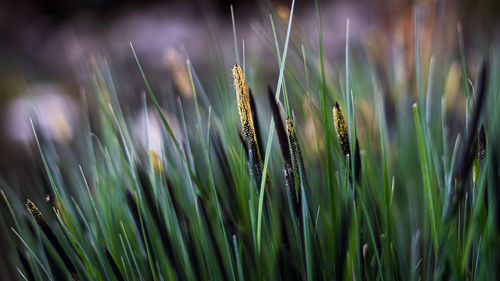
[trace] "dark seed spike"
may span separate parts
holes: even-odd
[[[478,137],[478,157],[481,170],[484,167],[487,145],[486,133],[485,132],[484,126],[485,125],[481,124]]]
[[[229,280],[227,273],[225,270],[224,265],[222,262],[223,261],[221,252],[219,248],[213,231],[210,222],[208,218],[208,212],[207,207],[205,203],[202,198],[198,195],[197,194],[197,199],[198,209],[201,211],[202,219],[206,224],[206,228],[208,229],[209,234],[208,236],[213,248],[215,251],[215,259],[216,259],[219,266],[220,270],[223,274],[225,279],[223,280]]]
[[[469,124],[469,130],[466,135],[466,138],[461,149],[458,160],[458,165],[456,171],[456,176],[458,181],[461,182],[465,181],[470,172],[470,168],[472,164],[473,157],[470,148],[477,130],[480,115],[483,103],[487,88],[488,78],[488,64],[489,63],[485,62],[482,67],[479,78],[478,83],[478,93],[476,102],[473,110],[472,117]],[[458,192],[462,193],[463,189]]]
[[[280,111],[278,104],[275,99],[273,91],[268,85],[268,98],[269,102],[275,122],[276,126],[275,126],[282,154],[286,165],[292,166],[292,162],[290,153],[290,149],[288,146],[287,135],[283,123]]]
[[[275,127],[279,142],[281,151],[284,159],[284,168],[285,178],[287,189],[288,194],[290,198],[295,216],[298,218],[300,217],[300,211],[295,184],[295,181],[293,167],[288,141],[287,134],[285,130],[279,108],[274,96],[273,90],[268,86],[268,98],[276,125]]]
[[[153,197],[153,189],[151,185],[150,181],[146,173],[142,167],[138,164],[136,164],[136,168],[140,184],[141,187],[147,203],[149,209],[152,215],[155,222],[159,223],[160,221],[157,202]]]
[[[25,256],[18,247],[17,252],[18,256],[22,266],[25,272],[26,276],[28,280],[35,280],[33,272],[28,261]]]
[[[52,269],[51,270],[51,273],[53,280],[67,280],[67,273],[65,269],[65,267],[60,265],[59,260],[57,260],[57,253],[55,253],[48,248],[51,247],[47,244],[42,244],[42,246],[45,258],[47,262],[48,268]]]
[[[245,140],[241,133],[241,130],[238,129],[238,134],[241,145],[242,143],[244,153],[247,160],[247,164],[249,172],[250,175],[253,176],[254,184],[257,191],[257,195],[259,193],[259,189],[260,181],[257,182],[255,176],[256,175],[254,171],[255,167],[253,164],[255,162],[251,161],[255,159],[254,157],[253,159],[251,152],[248,148],[247,142]],[[267,195],[267,191],[264,195],[264,208],[267,209],[267,201],[268,203]],[[267,174],[266,180],[266,184],[269,184],[269,171]]]
[[[472,165],[474,153],[471,148],[477,131],[482,106],[486,95],[488,83],[488,61],[484,60],[477,84],[478,85],[477,98],[473,110],[469,124],[469,131],[464,133],[465,139],[460,148],[457,160],[457,166],[455,172],[456,180],[457,184],[455,188],[451,190],[449,198],[445,206],[445,210],[442,215],[446,219],[451,218],[456,213],[458,202],[462,201],[463,195],[465,194],[464,183],[469,175]]]
[[[287,131],[289,142],[290,147],[294,161],[294,165],[295,165],[300,177],[302,177],[302,182],[304,185],[303,187],[307,189],[308,185],[308,181],[306,172],[303,158],[299,141],[297,137],[293,120],[288,116],[287,123]],[[300,203],[300,196],[299,201]]]
[[[196,278],[196,280],[202,280],[202,278],[201,274],[202,268],[198,260],[198,258],[196,252],[196,248],[197,248],[192,237],[193,237],[193,231],[194,233],[193,227],[191,224],[187,224],[186,229],[187,227],[186,236],[186,246],[190,260],[192,263],[192,268],[196,269],[194,271]]]
[[[356,136],[355,142],[354,161],[354,166],[355,172],[354,170],[355,176],[355,181],[359,183],[361,175],[361,171],[362,167],[360,153],[359,143],[357,138]]]
[[[130,190],[127,189],[126,192],[127,204],[132,214],[133,219],[137,229],[138,229],[140,236],[144,249],[147,247],[146,240],[151,241],[149,234],[148,228],[142,215],[140,216],[138,208],[138,206],[134,197]],[[155,255],[155,251],[152,250],[151,253],[152,258],[155,262],[157,260]],[[141,224],[141,218],[141,216],[143,222],[143,224]]]
[[[108,261],[117,280],[119,281],[123,281],[125,280],[114,259],[111,254],[107,248],[105,248],[105,252],[106,258]]]
[[[79,280],[77,274],[77,272],[73,264],[64,250],[62,246],[54,233],[48,224],[46,220],[43,215],[34,204],[33,202],[28,199],[25,204],[29,212],[33,217],[46,236],[48,240],[53,246],[63,262],[65,266],[70,273],[72,277],[75,281]]]
[[[486,132],[485,134],[484,124],[481,124],[477,140],[478,140],[477,147],[478,149],[477,154],[478,152],[479,167],[479,171],[483,170],[486,158],[487,143]],[[488,210],[489,200],[489,196],[487,184],[484,189],[484,197],[485,209]]]
[[[169,198],[172,203],[172,207],[174,211],[177,216],[178,220],[182,222],[186,222],[187,220],[186,215],[182,208],[179,205],[177,197],[176,198],[172,192],[173,184],[170,178],[166,172],[164,172],[164,178],[166,186],[166,190],[168,198]]]
[[[257,189],[259,189],[262,178],[262,164],[260,159],[260,155],[258,152],[258,148],[256,144],[256,142],[251,142],[249,143],[247,142],[249,149],[249,157],[250,161],[252,164],[252,171],[254,175],[254,184]]]
[[[212,133],[211,137],[213,141],[214,150],[216,151],[216,155],[223,173],[226,183],[224,191],[227,192],[227,197],[232,198],[236,198],[233,187],[233,180],[234,180],[229,167],[229,163],[226,152],[223,146],[219,136],[217,133]],[[236,229],[234,221],[238,221],[238,212],[232,210],[236,207],[230,202],[224,202],[226,203],[221,205],[224,217],[227,222],[232,234],[234,234]],[[228,215],[232,214],[233,216]]]
[[[258,114],[256,105],[253,92],[251,88],[248,88],[249,94],[249,102],[251,110],[252,116],[254,122],[255,134],[259,151],[264,151],[262,150],[263,148],[262,139],[260,136],[260,124],[258,118]]]
[[[294,261],[290,256],[291,252],[291,245],[288,233],[287,232],[286,221],[282,219],[279,220],[280,234],[280,240],[281,242],[279,254],[280,268],[282,268],[284,272],[282,273],[283,275],[281,279],[288,280],[300,280],[300,274]],[[286,211],[282,208],[281,207],[279,211],[281,216],[287,216]],[[282,201],[287,199],[283,193],[280,193]]]
[[[158,260],[156,257],[156,253],[155,249],[151,245],[151,241],[152,241],[148,227],[146,224],[145,218],[142,213],[139,212],[139,208],[135,199],[131,191],[127,189],[126,191],[127,203],[131,212],[137,229],[138,229],[141,239],[144,248],[149,247],[151,254],[153,262],[156,264]],[[165,231],[159,230],[162,241],[162,244],[168,260],[172,264],[173,272],[177,279],[179,278],[179,268],[174,257],[174,252],[172,248],[172,243],[167,239],[162,236],[168,235]],[[146,240],[149,241],[147,245]]]
[[[153,189],[150,180],[144,170],[137,163],[137,169],[140,183],[146,199],[149,211],[150,211],[159,233],[165,253],[168,259],[172,264],[174,270],[174,274],[179,277],[178,269],[181,268],[175,256],[175,252],[173,247],[173,243],[168,233],[167,227],[164,222],[164,218],[158,206],[157,201],[153,197]],[[170,192],[168,191],[168,192],[170,196]]]
[[[346,123],[344,117],[342,110],[336,101],[333,111],[334,124],[338,140],[345,157],[347,158],[348,155],[350,155],[349,160],[349,163],[345,164],[350,166],[352,162],[351,161],[356,161],[356,159],[353,160],[350,149],[349,134],[348,128]],[[349,182],[352,183],[351,171],[349,168],[348,174]],[[359,163],[360,165],[360,159],[358,159]],[[355,177],[357,176],[355,173]]]
[[[350,148],[349,137],[348,128],[346,124],[342,110],[336,101],[334,108],[333,109],[333,116],[336,133],[341,147],[345,157],[350,154]]]
[[[188,251],[188,255],[190,256],[193,268],[200,268],[199,262],[196,255],[195,250],[195,246],[192,237],[193,232],[191,223],[189,222],[186,214],[180,206],[179,207],[177,196],[176,198],[172,192],[173,184],[170,178],[165,171],[163,174],[166,186],[166,195],[172,203],[172,207],[182,229],[184,229],[186,247]],[[197,280],[201,280],[201,274],[200,270],[194,270]]]
[[[134,197],[131,192],[131,191],[127,189],[126,192],[126,197],[128,206],[130,210],[136,226],[141,233],[141,238],[142,236],[142,231],[141,224],[139,216],[139,212]]]
[[[305,192],[305,186],[307,183],[304,166],[299,144],[296,136],[294,124],[292,119],[288,116],[286,126],[286,130],[288,141],[288,143],[291,153],[293,165],[293,169],[296,177],[298,180],[298,216],[300,227],[300,235],[302,247],[303,257],[303,264],[305,272],[305,276],[308,276],[306,260],[305,240],[304,231],[304,225],[302,209],[302,193]]]
[[[305,171],[303,168],[303,161],[301,157],[300,147],[299,147],[296,136],[293,121],[289,116],[287,119],[286,131],[288,140],[288,145],[290,149],[292,158],[293,168],[295,175],[298,180],[299,187],[298,198],[298,207],[300,215],[300,219],[302,220],[302,213],[301,211],[302,207],[302,203],[301,192],[303,192],[302,187],[299,183],[305,183],[306,179],[301,177],[305,176]],[[302,226],[302,221],[301,224]]]
[[[298,144],[296,138],[293,120],[289,117],[287,119],[287,124],[286,128],[287,130],[288,144],[290,148],[294,167],[297,173],[298,174],[299,174],[299,170],[298,172],[299,166],[299,157],[300,149],[298,148]]]
[[[343,280],[344,273],[344,266],[347,260],[346,255],[347,255],[348,247],[349,234],[351,231],[351,214],[345,207],[343,212],[345,216],[341,218],[339,223],[338,228],[340,232],[338,239],[338,246],[335,252],[335,260],[336,264],[335,271],[335,276],[336,276],[335,280]]]
[[[49,226],[46,220],[42,214],[34,204],[28,199],[25,204],[29,212],[43,231],[44,233],[46,232],[50,232],[51,236],[55,236]]]

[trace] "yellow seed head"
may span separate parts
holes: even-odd
[[[297,158],[297,148],[296,137],[293,120],[289,117],[288,116],[286,124],[286,128],[287,132],[289,145],[291,150],[292,154],[293,161],[296,168],[298,167]]]
[[[336,103],[333,109],[333,114],[334,124],[337,136],[339,140],[340,144],[345,156],[346,156],[351,153],[350,152],[349,136],[348,131],[342,111],[338,104],[339,103]]]
[[[163,166],[162,161],[160,157],[156,152],[157,151],[152,150],[150,151],[152,163],[155,171],[158,173],[162,173],[163,171]]]
[[[249,95],[248,90],[245,79],[243,75],[241,67],[239,65],[235,65],[232,70],[234,81],[234,86],[236,91],[238,108],[240,117],[244,132],[247,141],[256,141],[256,137],[255,132],[251,109],[249,101]]]
[[[257,141],[250,103],[250,99],[248,90],[245,79],[240,66],[235,65],[232,70],[233,75],[239,113],[247,147],[248,151],[249,159],[252,163],[251,168],[256,188],[262,179],[261,159],[260,152],[257,143]]]
[[[293,120],[289,117],[287,119],[286,126],[287,132],[289,136],[289,139],[290,137],[295,135],[295,132]]]

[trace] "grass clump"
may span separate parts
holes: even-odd
[[[155,93],[135,51],[130,52],[138,65],[137,77],[142,77],[148,98],[144,95],[140,108],[145,117],[145,144],[139,141],[134,129],[134,121],[115,91],[124,90],[102,75],[106,61],[95,62],[94,79],[82,87],[93,89],[84,95],[87,115],[81,137],[71,147],[59,146],[37,133],[36,141],[44,177],[29,196],[39,202],[38,209],[29,199],[23,208],[24,196],[13,191],[21,186],[5,187],[3,219],[10,229],[9,239],[17,254],[20,280],[201,280],[495,280],[500,259],[500,232],[499,159],[500,123],[495,113],[499,105],[500,52],[493,46],[486,55],[480,72],[462,79],[471,85],[457,81],[446,82],[444,73],[460,60],[464,68],[463,75],[475,73],[462,52],[457,58],[436,53],[431,57],[442,60],[442,64],[426,63],[427,57],[413,54],[417,60],[410,84],[386,74],[400,71],[394,64],[382,65],[369,48],[352,51],[346,41],[345,69],[326,58],[323,52],[320,7],[317,2],[318,48],[292,32],[293,5],[288,20],[276,25],[271,14],[272,36],[261,34],[268,41],[270,52],[277,58],[276,81],[258,65],[259,58],[245,57],[243,70],[239,63],[238,44],[234,25],[236,59],[215,61],[213,72],[200,78],[187,56],[183,81],[189,81],[192,95],[170,95],[166,101],[159,98],[172,93]],[[438,105],[439,96],[446,96],[444,84],[464,84],[464,116],[446,111],[447,105]],[[205,79],[222,82],[205,89]],[[276,83],[277,87],[264,90],[267,83]],[[347,107],[345,115],[336,100]],[[457,117],[456,127],[447,119]],[[272,145],[275,132],[279,143]],[[153,149],[153,140],[162,144]]]

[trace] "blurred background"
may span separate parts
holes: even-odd
[[[270,1],[190,0],[178,1],[142,0],[85,0],[67,1],[59,0],[21,1],[0,1],[0,133],[0,176],[5,180],[12,176],[11,171],[23,167],[23,148],[34,140],[29,120],[34,103],[42,111],[40,124],[50,138],[63,142],[71,141],[81,117],[80,106],[83,86],[88,85],[89,73],[93,61],[105,59],[112,65],[113,73],[121,83],[120,98],[137,100],[144,87],[136,69],[129,43],[132,42],[153,84],[165,89],[171,87],[176,67],[182,66],[187,55],[200,73],[202,84],[215,52],[209,48],[220,48],[217,52],[231,66],[234,62],[234,49],[230,5],[234,5],[238,38],[246,41],[246,50],[248,57],[259,54],[261,67],[276,68],[271,49],[262,40],[259,33],[271,33],[268,15],[272,9],[286,22],[289,12],[290,1]],[[423,58],[428,54],[432,40],[439,39],[439,47],[455,55],[457,47],[456,24],[461,22],[467,56],[473,58],[499,34],[500,2],[495,0],[479,1],[442,1],[357,0],[353,1],[321,1],[325,54],[332,62],[344,55],[345,20],[351,18],[351,41],[371,50],[375,56],[384,61],[395,45],[410,55],[413,44],[413,15],[417,5],[423,12],[422,45]],[[296,3],[294,30],[306,42],[317,42],[314,1],[300,1]],[[412,56],[404,61],[411,70]]]
[[[153,87],[159,91],[164,104],[174,103],[174,94],[191,95],[189,83],[181,73],[185,72],[185,61],[188,57],[195,68],[203,85],[213,86],[211,73],[214,63],[221,63],[221,69],[227,69],[227,87],[231,85],[229,70],[235,59],[230,5],[233,4],[238,39],[245,41],[244,50],[248,60],[256,61],[264,72],[275,73],[277,64],[272,50],[263,38],[272,36],[268,14],[272,13],[281,19],[280,27],[285,29],[289,14],[290,1],[184,0],[180,1],[140,0],[56,0],[12,1],[2,0],[0,4],[0,135],[0,188],[27,186],[15,191],[22,196],[41,180],[47,182],[35,146],[30,118],[36,119],[36,126],[41,138],[71,147],[80,136],[79,131],[87,113],[93,119],[91,106],[88,113],[82,110],[83,96],[92,89],[97,69],[106,80],[110,74],[116,86],[115,90],[126,115],[139,116],[144,85],[134,60],[129,43],[132,42]],[[477,1],[473,0],[457,1],[346,0],[342,1],[321,1],[325,55],[333,68],[343,68],[346,18],[350,19],[350,38],[354,50],[367,56],[380,66],[380,77],[389,76],[388,68],[395,69],[397,82],[410,89],[414,75],[413,41],[414,13],[421,13],[421,50],[424,67],[433,52],[445,53],[454,62],[443,75],[451,80],[448,91],[461,92],[458,85],[455,90],[453,81],[459,81],[461,72],[458,58],[457,23],[461,24],[465,50],[472,74],[477,72],[482,52],[498,40],[500,27],[500,0]],[[316,18],[313,1],[297,0],[294,16],[293,35],[310,44],[313,49],[317,48]],[[13,266],[0,260],[0,271],[14,274]],[[457,111],[455,117],[459,119],[463,112]],[[455,97],[464,96],[456,92]]]

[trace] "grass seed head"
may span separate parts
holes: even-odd
[[[43,229],[48,227],[48,224],[42,213],[41,213],[33,202],[28,199],[25,204],[29,212],[33,217],[39,226]]]
[[[268,99],[276,125],[275,127],[280,147],[286,166],[292,166],[290,151],[289,145],[288,144],[287,135],[282,119],[279,107],[279,105],[275,99],[273,90],[268,86]]]
[[[162,161],[160,157],[156,151],[152,150],[150,151],[152,163],[155,171],[159,174],[163,173],[163,165]]]
[[[295,133],[295,129],[293,120],[289,117],[288,116],[286,124],[286,128],[288,139],[289,144],[293,159],[294,166],[297,170],[298,168],[298,160],[296,156],[297,156],[297,147]]]
[[[232,70],[234,81],[234,86],[236,91],[238,108],[240,117],[244,132],[247,142],[250,140],[256,141],[255,131],[250,104],[249,94],[245,79],[240,66],[236,64]]]
[[[349,138],[348,129],[341,109],[337,102],[336,102],[334,107],[333,110],[333,116],[336,133],[345,156],[347,157],[348,154],[350,154],[350,149]]]
[[[300,211],[296,192],[294,172],[288,139],[287,132],[284,127],[279,107],[279,105],[274,97],[274,93],[270,86],[268,88],[268,98],[276,125],[275,127],[284,161],[284,166],[285,178],[287,189],[288,194],[290,198],[294,212],[297,218],[300,216]]]
[[[25,205],[32,216],[45,234],[48,240],[53,246],[63,262],[66,268],[72,276],[72,279],[76,281],[79,280],[76,270],[74,266],[63,247],[50,227],[47,221],[43,215],[38,209],[34,203],[27,198]]]
[[[478,155],[480,169],[484,167],[486,154],[487,144],[486,134],[485,132],[484,125],[482,124],[479,131],[478,140]]]
[[[258,115],[255,99],[253,92],[251,88],[248,88],[250,109],[251,111],[252,121],[254,125],[254,134],[257,141],[257,143],[259,151],[262,151],[263,147],[262,140],[263,139],[259,137],[260,129],[259,121],[257,117]]]
[[[361,174],[361,168],[362,170],[361,161],[359,144],[357,136],[355,140],[354,159],[355,178],[355,180],[359,182]]]
[[[251,173],[253,176],[254,185],[257,187],[260,183],[262,176],[262,164],[260,152],[258,147],[251,107],[248,89],[246,83],[241,67],[236,64],[232,70],[234,81],[234,85],[237,97],[238,108],[246,144],[248,148],[248,153],[251,169]]]
[[[475,137],[474,149],[476,149],[477,153],[477,158],[474,159],[473,168],[473,181],[474,187],[476,187],[477,179],[478,176],[480,171],[484,166],[486,149],[487,145],[486,137],[485,133],[484,126],[482,123],[478,134],[476,138]]]
[[[293,119],[288,116],[286,124],[287,135],[290,148],[292,154],[293,164],[295,168],[296,176],[299,184],[301,189],[305,187],[303,185],[307,186],[307,182],[308,182],[303,158],[299,142],[296,133]],[[299,195],[298,199],[300,207],[302,203],[301,198],[303,198]]]

